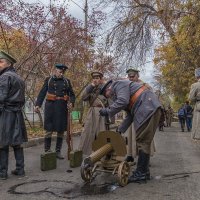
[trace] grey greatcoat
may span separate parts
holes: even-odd
[[[128,140],[127,151],[128,155],[131,156],[135,157],[139,154],[138,153],[136,142],[136,133],[133,122],[130,127],[127,130],[124,135],[126,136]],[[151,144],[151,156],[153,156],[156,151],[156,149],[155,144],[154,139]],[[146,86],[149,90],[152,90],[151,86],[149,84],[145,83],[141,80],[139,79],[137,82],[142,84]]]
[[[200,80],[197,80],[199,81],[191,85],[190,93],[189,94],[189,98],[191,101],[191,102],[195,103],[193,114],[192,129],[191,135],[192,139],[198,139],[199,141],[200,137]]]
[[[14,69],[13,67],[10,67],[6,68],[0,72],[0,146],[3,147],[1,146],[13,145],[13,146],[22,144],[22,143],[27,141],[27,134],[26,130],[23,116],[22,112],[22,108],[25,102],[25,86],[24,82],[20,77],[20,76],[16,74]]]
[[[105,109],[109,116],[111,117],[122,110],[127,110],[127,115],[126,117],[118,128],[118,131],[124,133],[130,126],[133,122],[136,133],[136,139],[137,147],[140,141],[139,148],[143,148],[144,152],[150,154],[150,147],[159,121],[160,115],[160,109],[161,105],[157,97],[151,90],[147,89],[139,96],[134,104],[129,111],[128,108],[131,96],[135,94],[143,85],[143,83],[139,83],[133,82],[126,80],[119,80],[121,81],[116,81],[111,85],[111,89],[114,103]]]
[[[127,116],[126,117],[122,123],[119,128],[122,133],[124,133],[128,128],[131,124],[133,121],[136,132],[144,123],[150,119],[150,118],[156,111],[161,105],[156,95],[150,90],[145,90],[139,97],[134,105],[131,109],[131,110],[127,112]],[[119,81],[115,81],[112,85],[111,87],[114,94],[113,104],[109,106],[108,110],[109,116],[113,116],[117,113],[122,110],[127,110],[131,96],[136,93],[137,90],[143,86],[143,84],[141,83],[132,82],[127,80],[121,80]]]
[[[88,102],[90,106],[85,120],[84,121],[84,128],[82,132],[79,147],[79,149],[83,151],[83,154],[88,155],[92,154],[92,143],[95,139],[99,132],[102,131],[106,130],[105,121],[105,117],[100,116],[99,111],[101,108],[105,107],[107,103],[107,99],[102,95],[98,95],[101,87],[102,85],[97,86],[99,87],[93,87],[90,83],[85,89],[82,96],[82,100]]]

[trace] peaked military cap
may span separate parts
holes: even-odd
[[[55,64],[55,67],[62,70],[67,70],[68,68],[66,65],[62,64]]]
[[[131,68],[126,71],[127,74],[134,73],[139,73],[140,71],[136,69]]]
[[[110,86],[113,82],[113,80],[110,80],[106,82],[103,86],[100,91],[100,95],[104,95],[105,92],[108,87],[110,87]]]
[[[95,71],[91,72],[91,74],[92,77],[98,76],[102,78],[103,77],[103,73],[102,73],[98,71]]]
[[[196,68],[198,69],[195,69],[195,77],[200,77],[200,68]]]
[[[13,64],[17,62],[15,58],[14,58],[9,54],[1,50],[0,53],[0,59],[5,59],[9,61],[9,62]]]

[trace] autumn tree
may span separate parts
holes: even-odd
[[[114,8],[111,17],[115,22],[113,27],[107,38],[107,46],[113,50],[113,54],[121,60],[123,59],[125,68],[134,60],[136,65],[140,65],[145,63],[145,61],[152,49],[156,45],[161,41],[167,41],[170,37],[174,42],[174,47],[177,53],[184,61],[184,63],[190,63],[190,62],[185,55],[186,54],[180,50],[179,44],[176,40],[175,36],[176,32],[176,28],[179,23],[180,19],[184,16],[193,14],[193,10],[190,5],[194,3],[194,1],[170,0],[151,0],[153,1],[145,0],[128,0],[124,1],[118,0],[96,0],[97,4],[106,7],[110,5]]]
[[[161,45],[157,48],[155,52],[156,52],[154,61],[156,65],[157,69],[161,70],[162,76],[162,80],[163,84],[168,90],[169,94],[174,95],[175,102],[184,102],[187,98],[188,93],[190,89],[190,85],[195,81],[194,76],[194,72],[195,68],[199,67],[200,57],[200,31],[199,33],[200,27],[199,23],[200,19],[199,13],[200,11],[200,4],[197,3],[194,10],[194,4],[193,7],[193,15],[184,16],[180,21],[175,35],[174,37],[179,46],[181,52],[184,52],[184,54],[190,62],[186,64],[182,58],[183,55],[180,56],[177,52],[175,48],[174,40],[169,40],[168,42]],[[184,68],[181,66],[185,66]]]
[[[27,97],[33,101],[35,97],[36,97],[45,77],[49,76],[55,63],[65,63],[69,68],[67,75],[72,81],[76,94],[78,94],[81,89],[89,80],[89,74],[95,59],[98,57],[95,49],[93,48],[95,40],[95,34],[100,26],[100,21],[103,17],[100,12],[93,12],[89,21],[87,39],[82,22],[72,17],[68,12],[67,5],[63,4],[59,6],[56,5],[56,1],[49,1],[52,3],[46,6],[40,3],[32,4],[26,3],[22,1],[10,0],[0,2],[0,16],[1,20],[0,25],[0,48],[12,54],[18,61],[16,67],[17,70],[26,82],[27,89],[26,93]],[[101,68],[105,68],[103,64]]]

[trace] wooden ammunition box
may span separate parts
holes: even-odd
[[[57,165],[56,152],[46,152],[48,153],[41,154],[41,169],[42,171],[46,171],[56,169]]]
[[[70,167],[74,168],[77,167],[81,166],[82,161],[83,157],[82,159],[83,155],[82,157],[82,151],[78,150],[74,150],[76,151],[71,151],[69,156],[70,158]]]

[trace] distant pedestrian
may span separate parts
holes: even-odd
[[[188,130],[190,132],[192,128],[192,124],[193,110],[192,106],[189,104],[189,101],[186,101],[185,106],[186,120],[187,131]]]
[[[170,105],[169,105],[166,111],[166,125],[167,127],[171,127],[171,125],[173,117],[173,110]]]
[[[163,105],[161,108],[161,116],[159,122],[159,131],[164,131],[164,127],[165,117],[165,109]]]
[[[195,71],[195,77],[197,78],[197,82],[191,85],[191,87],[189,95],[189,100],[191,100],[191,102],[195,104],[193,113],[192,128],[191,137],[194,139],[200,139],[200,68],[197,68]]]
[[[181,104],[183,105],[179,108],[178,112],[178,116],[179,122],[180,123],[182,132],[184,132],[185,124],[186,115],[185,108],[184,104]]]

